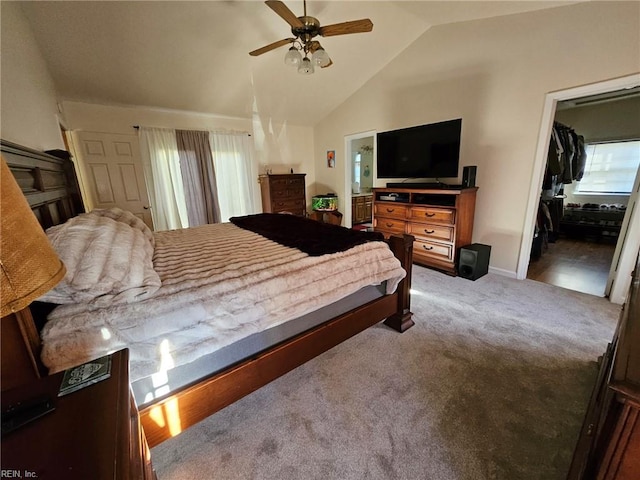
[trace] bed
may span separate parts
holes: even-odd
[[[286,245],[287,240],[276,237],[287,228],[279,227],[270,232],[264,230],[270,223],[294,221],[289,215],[240,217],[233,222],[178,231],[151,233],[130,213],[114,210],[83,213],[72,161],[2,141],[2,153],[43,228],[48,229],[52,243],[78,223],[84,232],[87,221],[131,234],[135,237],[132,244],[143,243],[142,263],[149,261],[149,242],[153,259],[153,273],[137,267],[134,277],[142,280],[142,287],[104,293],[88,301],[63,285],[43,300],[65,303],[55,296],[68,296],[71,300],[51,311],[48,303],[33,304],[32,315],[21,318],[22,343],[38,375],[60,370],[108,350],[131,347],[132,386],[149,446],[160,443],[305,362],[380,321],[401,333],[413,325],[410,309],[411,257],[412,237],[391,237],[386,244],[374,238],[327,253],[317,241],[306,245]],[[236,318],[234,302],[252,298],[245,328],[240,333],[227,322]],[[372,257],[381,257],[383,266],[368,272],[364,267]],[[213,310],[222,314],[217,317],[215,335],[206,320]],[[247,261],[246,251],[263,251],[267,252],[258,261]],[[353,278],[362,277],[337,288],[331,288],[339,277]],[[301,218],[311,228],[340,228]],[[208,253],[185,262],[182,256],[188,251]],[[245,283],[258,285],[252,293],[238,293]],[[158,338],[165,338],[165,355],[158,356]],[[210,286],[213,271],[221,274],[224,281]],[[173,304],[172,308],[160,306],[159,298],[167,296]],[[202,290],[202,282],[209,289],[217,289],[215,300]],[[197,321],[186,323],[187,315],[174,313],[192,311]],[[208,262],[216,253],[228,263]],[[200,242],[217,238],[214,244],[204,248]],[[307,282],[318,294],[311,294],[302,287]],[[292,277],[285,276],[284,268],[293,269]],[[55,182],[42,181],[43,172]],[[341,274],[340,268],[349,268],[349,275]],[[68,331],[79,333],[76,340]],[[284,287],[276,284],[286,278]],[[59,330],[60,324],[72,330]]]

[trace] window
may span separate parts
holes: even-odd
[[[640,162],[640,141],[626,141],[618,142],[590,144],[586,145],[587,158],[584,176],[577,184],[575,192],[585,194],[627,194],[631,193]]]
[[[359,152],[358,151],[355,155],[353,166],[354,167],[353,174],[353,182],[360,182],[361,174],[361,153]]]

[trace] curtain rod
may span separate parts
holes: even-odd
[[[249,137],[253,136],[249,133],[247,132],[237,132],[235,133],[240,133],[248,135]],[[132,127],[137,130],[139,130],[140,126],[138,125],[133,125]],[[214,130],[214,133],[230,133],[228,132],[215,132]],[[178,130],[188,130],[186,129],[175,129]],[[200,131],[202,131],[201,129]]]

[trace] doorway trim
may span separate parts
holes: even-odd
[[[352,161],[352,142],[363,138],[372,137],[373,139],[373,158],[375,161],[377,145],[376,130],[371,130],[349,135],[345,135],[345,159],[344,163],[345,167],[344,174],[345,182],[344,186],[345,190],[344,210],[343,214],[344,224],[347,228],[352,228],[352,213],[351,209],[352,187],[353,182],[352,177],[353,164]],[[372,175],[375,180],[377,177],[376,163],[374,160],[372,167]]]
[[[552,128],[558,102],[632,87],[640,85],[640,72],[627,76],[546,94],[541,120],[541,126],[538,139],[532,175],[532,182],[525,217],[518,264],[516,274],[517,279],[526,279],[533,239],[535,220],[540,196]],[[627,236],[627,241],[632,240]],[[630,231],[629,235],[634,234]]]

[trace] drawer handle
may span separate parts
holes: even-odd
[[[428,247],[424,245],[423,244],[423,249],[426,250],[431,250],[435,247],[432,246]]]
[[[431,213],[427,212],[424,214],[428,217],[432,217],[436,215],[435,213]]]
[[[388,213],[392,213],[396,210],[392,208],[386,208],[386,210]]]
[[[386,226],[389,227],[389,228],[394,226],[394,224],[392,223],[386,223]]]
[[[424,229],[424,232],[427,234],[431,234],[435,233],[435,230],[430,230]]]

